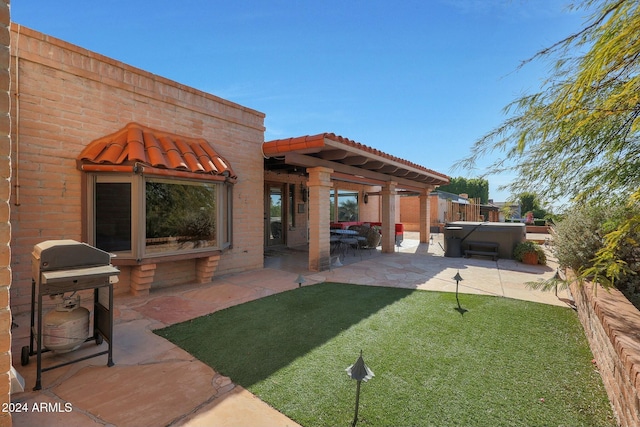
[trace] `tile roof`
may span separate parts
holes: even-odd
[[[403,165],[434,177],[434,180],[443,181],[438,184],[444,184],[449,182],[449,177],[446,175],[412,162],[386,153],[379,150],[332,133],[321,133],[323,134],[311,135],[270,141],[263,143],[263,152],[265,156],[278,156],[293,152],[315,155],[322,157],[322,151],[326,151],[338,149],[362,156],[374,157],[380,160],[393,162],[397,164]]]
[[[229,162],[219,155],[205,139],[185,137],[149,128],[136,123],[129,123],[121,130],[93,141],[87,145],[76,159],[83,165],[97,165],[93,168],[80,167],[85,170],[115,170],[112,166],[117,165],[126,166],[145,165],[158,170],[184,172],[202,175],[217,175],[237,178]]]

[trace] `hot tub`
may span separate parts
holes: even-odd
[[[469,248],[468,242],[481,242],[496,243],[499,245],[498,250],[499,257],[505,259],[511,259],[514,247],[519,243],[526,241],[526,228],[524,223],[480,222],[474,222],[458,221],[446,224],[444,231],[445,244],[460,245],[460,250],[455,249],[447,251],[447,247],[445,245],[445,256],[458,257]]]

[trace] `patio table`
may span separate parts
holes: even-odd
[[[344,258],[347,254],[349,246],[355,245],[354,252],[354,256],[357,249],[359,254],[359,246],[357,236],[359,235],[358,231],[354,230],[346,229],[331,229],[330,243],[336,244],[331,252],[332,253],[336,251],[334,250],[338,250],[339,255],[342,254]]]

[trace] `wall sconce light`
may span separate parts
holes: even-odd
[[[366,205],[368,203],[368,199],[369,199],[368,193],[365,192],[363,196],[363,200]]]
[[[307,202],[308,192],[307,188],[303,187],[302,187],[301,191],[301,195],[302,201],[306,203]]]

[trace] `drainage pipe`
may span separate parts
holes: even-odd
[[[20,122],[20,107],[19,68],[19,45],[21,24],[18,24],[15,52],[15,79],[16,113],[15,124],[16,136],[15,173],[15,200],[14,202],[15,206],[20,206],[20,134],[20,130],[19,126]]]

